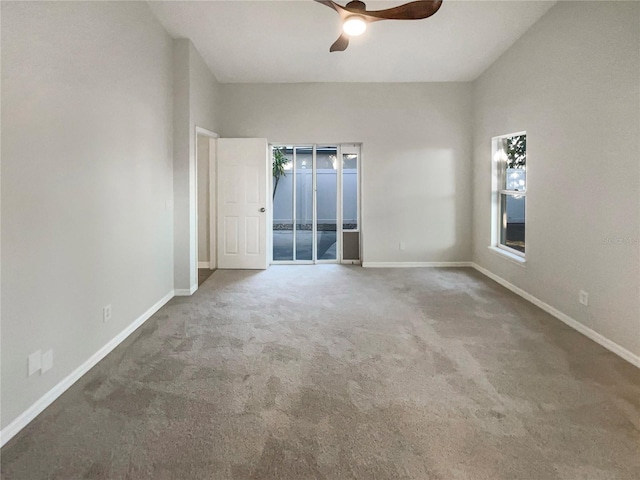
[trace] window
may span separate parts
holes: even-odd
[[[492,245],[505,252],[524,259],[525,248],[526,176],[527,153],[526,148],[526,132],[522,132],[493,138],[493,168],[494,190],[493,238]]]

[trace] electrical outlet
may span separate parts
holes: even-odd
[[[42,354],[41,363],[41,374],[43,374],[49,370],[53,367],[53,350],[51,349]]]
[[[41,350],[39,350],[28,356],[28,376],[31,376],[42,369],[42,354]]]
[[[111,319],[112,313],[111,305],[110,304],[104,307],[103,308],[103,322],[107,322]]]
[[[404,251],[406,247],[404,241],[401,241],[399,244],[399,249],[400,251]]]
[[[582,290],[580,290],[579,295],[579,301],[582,305],[587,306],[588,306],[588,294],[586,291]]]

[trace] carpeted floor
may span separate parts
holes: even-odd
[[[201,287],[204,282],[211,276],[214,270],[212,270],[208,268],[199,268],[198,271],[198,286]]]
[[[175,298],[2,449],[2,479],[309,479],[534,479],[600,480],[640,478],[640,371],[471,269],[369,269],[331,265],[314,266],[274,266],[263,272],[217,270],[192,298]]]

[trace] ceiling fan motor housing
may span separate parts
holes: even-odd
[[[352,11],[362,11],[362,12],[366,11],[366,4],[361,1],[357,0],[353,0],[351,1],[345,5],[345,8]]]

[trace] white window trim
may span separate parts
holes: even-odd
[[[500,189],[499,187],[506,184],[503,182],[506,169],[502,168],[500,164],[502,160],[498,154],[503,150],[498,148],[498,144],[502,139],[520,135],[527,135],[526,131],[520,131],[503,135],[493,137],[491,146],[492,148],[492,190],[491,213],[491,242],[489,250],[508,260],[521,266],[525,266],[526,260],[526,254],[500,243],[500,235],[501,231],[500,206],[501,195],[505,194],[510,195],[520,195],[526,198],[529,188],[529,179],[527,175],[527,184],[524,191]],[[525,201],[525,226],[526,224],[528,202]],[[529,166],[527,163],[527,171],[529,171]]]
[[[489,246],[488,249],[492,252],[507,260],[520,266],[525,267],[527,259],[519,252],[514,250],[507,247],[499,246]]]

